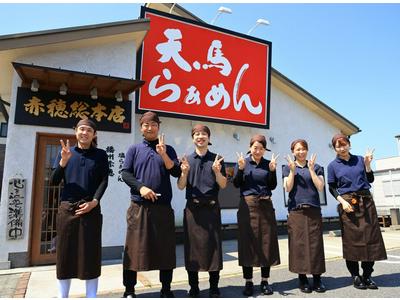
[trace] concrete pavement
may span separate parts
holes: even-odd
[[[0,270],[0,281],[9,278],[19,276],[19,281],[15,284],[15,280],[11,283],[10,279],[7,287],[2,284],[0,290],[8,288],[8,294],[14,286],[18,286],[18,293],[14,293],[15,296],[19,295],[21,297],[21,291],[24,285],[22,277],[27,281],[25,297],[30,298],[48,298],[57,297],[57,284],[56,280],[55,265],[47,266],[21,268],[6,270]],[[124,289],[122,282],[122,267],[120,259],[119,261],[103,261],[102,274],[99,281],[98,296],[105,296],[111,293],[123,293]],[[239,275],[242,271],[238,265],[237,240],[230,240],[228,241],[223,241],[224,261],[224,266],[220,276],[225,278]],[[342,252],[341,237],[327,234],[324,234],[324,240],[325,256],[327,261],[333,260],[342,259]],[[147,271],[138,274],[138,283],[136,287],[138,294],[143,290],[160,287],[158,271]],[[183,249],[183,245],[177,245],[177,267],[174,271],[172,286],[181,285],[187,283],[187,274],[184,267]],[[391,230],[386,227],[382,233],[385,242],[386,250],[400,248],[400,231]],[[275,269],[287,268],[288,264],[288,245],[287,236],[279,236],[279,242],[281,261],[281,265],[272,268],[271,273],[272,277]],[[85,282],[77,279],[73,279],[71,284],[70,297],[85,297]],[[208,280],[208,272],[200,272],[199,277],[200,281]],[[2,292],[0,296],[5,297],[11,297]],[[23,277],[18,275],[25,274]]]

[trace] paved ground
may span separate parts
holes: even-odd
[[[269,281],[274,290],[274,294],[270,296],[261,295],[259,290],[260,276],[260,271],[254,272],[254,276],[255,292],[253,297],[259,297],[266,298],[270,297],[279,298],[363,298],[399,298],[400,288],[400,249],[388,251],[389,256],[387,261],[383,262],[376,262],[374,269],[375,269],[373,278],[379,287],[379,290],[358,290],[354,288],[347,270],[343,259],[334,259],[326,262],[327,272],[323,275],[322,279],[328,290],[322,294],[314,292],[307,294],[302,293],[298,288],[298,283],[296,275],[288,271],[287,266],[283,266],[276,268],[271,272],[271,276]],[[221,278],[220,285],[221,297],[228,298],[237,298],[244,297],[242,293],[244,281],[241,275],[225,276]],[[159,297],[159,287],[141,288],[137,290],[137,297],[144,298],[155,298]],[[188,286],[186,282],[182,284],[174,284],[172,288],[176,297],[181,298],[187,297]],[[201,293],[201,297],[208,297],[208,291],[209,285],[206,279],[200,283]],[[116,298],[121,297],[122,293],[106,293],[98,296],[101,297]],[[311,285],[313,280],[309,276]]]
[[[400,281],[399,277],[400,265],[400,231],[385,230],[383,236],[387,250],[390,255],[388,261],[375,263],[375,279],[381,288],[377,291],[359,291],[352,288],[342,256],[341,238],[324,234],[325,255],[327,262],[327,272],[324,279],[330,290],[324,294],[307,294],[307,297],[326,297],[330,298],[339,297],[397,297],[400,293]],[[0,270],[0,297],[11,297],[15,296],[33,298],[51,298],[57,296],[57,287],[55,271],[55,265],[47,266]],[[237,240],[223,241],[224,259],[224,268],[221,272],[221,291],[223,297],[240,297],[243,283],[241,277],[241,269],[238,265],[237,258]],[[281,260],[281,265],[271,269],[271,282],[275,290],[274,297],[304,297],[305,295],[298,291],[296,276],[287,270],[288,261],[287,248],[287,236],[280,236],[279,241]],[[105,261],[103,264],[98,293],[99,297],[120,297],[124,290],[122,283],[122,270],[121,261]],[[158,297],[158,292],[160,288],[158,271],[140,272],[138,278],[137,293],[139,297]],[[184,266],[182,245],[177,245],[177,267],[174,271],[173,288],[177,297],[186,297],[187,283],[187,276]],[[70,297],[85,297],[85,282],[73,279],[70,293]],[[200,286],[203,290],[201,296],[208,297],[208,273],[200,272]],[[259,271],[255,270],[255,284],[259,284]]]

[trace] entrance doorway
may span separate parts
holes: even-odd
[[[42,134],[38,132],[36,140],[37,149],[35,163],[35,174],[33,182],[33,204],[31,240],[31,265],[51,264],[56,262],[56,257],[55,253],[57,240],[56,231],[56,219],[60,198],[61,191],[63,183],[56,186],[50,185],[51,169],[58,153],[61,152],[60,139],[66,140],[69,139],[71,146],[76,143],[75,135]]]

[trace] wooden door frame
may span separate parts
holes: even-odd
[[[43,194],[38,194],[43,192],[44,188],[43,184],[44,184],[43,178],[44,178],[43,170],[42,166],[46,158],[45,154],[46,152],[46,148],[41,148],[46,143],[42,143],[42,140],[51,139],[66,139],[75,140],[76,138],[74,134],[49,133],[37,132],[35,139],[35,152],[33,169],[32,192],[31,199],[30,222],[30,232],[28,242],[28,251],[29,263],[30,265],[46,264],[53,264],[55,260],[54,254],[50,254],[40,262],[34,262],[40,255],[40,246],[33,245],[34,240],[34,234],[41,234],[41,217],[40,217],[43,206],[43,201],[34,201],[37,199],[43,198]]]

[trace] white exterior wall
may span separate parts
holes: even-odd
[[[14,125],[15,107],[17,88],[22,84],[19,76],[14,72],[8,133],[6,148],[5,164],[0,209],[0,261],[8,261],[8,252],[26,252],[29,248],[29,242],[32,196],[32,188],[34,168],[36,132],[48,133],[73,134],[73,130],[66,128],[55,128],[40,126]],[[36,56],[19,58],[18,62],[45,66],[79,71],[128,78],[135,78],[136,51],[134,42],[126,42],[124,43],[105,45],[94,48],[82,48],[60,53],[48,53]],[[129,204],[129,188],[125,185],[117,182],[117,175],[109,179],[109,186],[102,199],[103,225],[103,246],[111,246],[123,244],[125,232],[125,218],[126,210]],[[24,238],[16,241],[6,241],[7,199],[8,178],[14,177],[18,173],[27,179],[24,225]],[[125,152],[128,147],[134,140],[135,134],[133,129],[131,134],[99,131],[98,136],[99,147],[103,148],[108,145],[114,145],[116,152]]]
[[[335,157],[334,151],[328,147],[331,137],[339,130],[280,90],[272,86],[271,101],[271,130],[206,122],[202,122],[210,127],[212,145],[209,149],[224,156],[226,162],[236,162],[236,152],[247,152],[250,138],[253,134],[260,133],[274,138],[275,144],[268,142],[268,147],[275,153],[281,153],[277,170],[278,186],[273,192],[273,200],[278,221],[286,219],[287,210],[284,206],[281,173],[281,165],[286,162],[283,155],[290,154],[290,142],[297,138],[305,138],[309,143],[310,153],[317,153],[317,162],[327,169],[327,165]],[[9,252],[26,252],[29,248],[30,217],[32,198],[32,186],[36,132],[67,134],[73,133],[72,129],[18,125],[14,125],[16,91],[21,82],[15,72],[13,83],[9,126],[3,184],[6,187],[8,179],[18,173],[27,179],[24,232],[24,238],[16,241],[6,241],[4,229],[0,230],[0,261],[7,261]],[[135,78],[136,49],[133,43],[122,43],[93,48],[84,48],[58,53],[49,53],[38,56],[19,58],[19,62],[73,70],[129,78]],[[115,177],[110,177],[108,188],[102,199],[103,225],[103,247],[124,245],[126,227],[126,210],[129,205],[129,188]],[[190,134],[193,124],[200,123],[195,121],[161,117],[161,132],[165,133],[167,143],[173,146],[179,156],[191,153],[194,149]],[[113,145],[117,153],[126,151],[130,144],[140,142],[142,138],[138,126],[139,116],[134,114],[134,105],[133,108],[132,133],[98,132],[99,148]],[[176,225],[181,227],[185,202],[185,193],[177,188],[176,179],[171,178],[174,196],[172,204],[175,210]],[[328,205],[322,207],[323,217],[336,216],[336,202],[326,189]],[[6,228],[6,207],[7,189],[3,188],[0,212],[0,228]],[[236,223],[236,209],[223,209],[222,214],[222,223]],[[239,141],[233,138],[234,132],[239,136]],[[266,158],[270,158],[272,153],[266,152]],[[114,172],[118,171],[116,158]]]
[[[400,156],[396,156],[398,157],[393,157],[376,160],[375,164],[376,168],[374,175],[375,179],[372,185],[373,191],[374,200],[376,204],[378,212],[385,214],[389,214],[389,208],[400,208],[400,195],[395,192],[398,189],[400,177]],[[387,195],[385,195],[384,188],[384,182],[390,185],[392,185],[390,189],[387,189]]]
[[[335,156],[334,151],[329,148],[330,139],[339,130],[311,111],[274,87],[272,87],[271,114],[271,130],[229,125],[207,122],[201,122],[161,117],[162,122],[160,130],[166,134],[166,142],[174,147],[179,157],[194,151],[191,135],[192,124],[202,123],[208,125],[211,131],[211,141],[213,145],[209,148],[213,153],[218,153],[224,157],[226,162],[236,162],[236,152],[247,152],[251,136],[257,133],[266,135],[268,142],[268,147],[273,152],[267,152],[265,157],[270,159],[272,153],[280,153],[279,164],[277,171],[278,186],[273,192],[273,199],[277,220],[287,220],[287,209],[284,205],[281,165],[285,163],[284,155],[290,154],[290,144],[294,139],[303,138],[309,142],[310,153],[317,153],[317,163],[325,167],[325,173],[329,163]],[[177,189],[176,184],[176,179],[172,179],[173,191],[173,206],[175,211],[176,225],[181,226],[183,217],[183,209],[185,205],[184,192]],[[323,217],[337,216],[336,208],[337,202],[329,193],[326,188],[327,201],[328,205],[322,208]],[[237,209],[222,209],[222,223],[237,223],[236,215]],[[275,145],[269,142],[268,137],[274,137]],[[233,138],[233,133],[238,133],[239,141]],[[140,136],[139,127],[135,136]],[[138,115],[135,122],[138,123]]]

